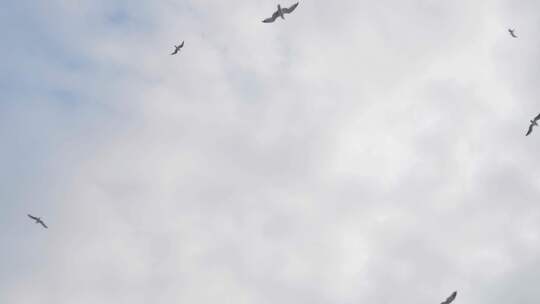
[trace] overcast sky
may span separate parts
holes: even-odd
[[[0,0],[0,304],[186,303],[195,304],[342,304],[439,303],[458,289],[457,304],[537,303],[540,292],[540,128],[525,138],[528,121],[540,112],[540,1],[456,0],[302,1],[294,13],[267,25],[260,21],[272,14],[278,2],[267,0],[66,1]],[[27,212],[42,217],[50,227],[46,231],[26,217]],[[186,44],[178,56],[168,55],[184,39]],[[517,40],[509,36],[507,28],[516,28]]]

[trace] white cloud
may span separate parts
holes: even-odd
[[[7,250],[0,251],[0,301],[4,303],[162,303],[166,302],[287,303],[412,303],[441,301],[457,288],[459,303],[533,302],[540,210],[537,206],[536,135],[524,137],[527,121],[535,115],[536,65],[539,46],[534,37],[538,6],[533,1],[503,2],[378,1],[302,2],[296,12],[271,25],[260,23],[278,4],[270,1],[241,1],[234,3],[207,1],[124,2],[84,1],[75,4],[60,0],[34,7],[23,1],[0,13],[7,47],[0,51],[5,72],[0,81],[8,99],[0,103],[1,178],[0,239]],[[43,216],[51,228],[42,232],[24,218],[28,212]],[[173,43],[187,41],[181,55],[169,56]],[[515,26],[520,38],[512,39],[505,30]]]

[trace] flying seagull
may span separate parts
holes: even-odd
[[[515,29],[508,29],[508,31],[513,38],[517,38],[517,36],[515,34]]]
[[[182,41],[182,43],[180,45],[176,46],[175,44],[174,48],[175,46],[175,50],[169,55],[173,55],[177,54],[184,45],[184,41]]]
[[[449,304],[454,301],[457,295],[457,291],[454,291],[445,301],[440,304]]]
[[[277,10],[277,11],[273,13],[272,17],[266,19],[261,22],[267,23],[271,23],[274,22],[277,18],[278,17],[282,17],[280,18],[285,19],[284,16],[284,14],[288,14],[293,12],[299,4],[299,1],[288,8],[282,8],[278,3]]]
[[[40,219],[42,218],[31,216],[33,215],[28,214],[28,217],[34,220],[36,221],[34,222],[41,224],[44,228],[48,228],[46,224]]]
[[[526,134],[527,137],[532,131],[534,126],[538,126],[538,123],[537,122],[540,118],[540,114],[539,114],[532,120],[530,120],[530,124],[531,123]]]

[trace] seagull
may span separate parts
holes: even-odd
[[[177,54],[184,45],[184,41],[182,41],[182,43],[180,45],[176,46],[175,44],[174,48],[175,46],[175,50],[169,55],[173,55]]]
[[[278,3],[277,10],[277,11],[273,13],[272,17],[266,19],[261,22],[267,23],[271,23],[274,22],[277,18],[278,17],[282,17],[280,18],[285,19],[284,16],[284,14],[288,14],[293,12],[299,4],[299,2],[296,3],[288,8],[282,8]]]
[[[534,126],[538,126],[538,123],[537,122],[540,118],[540,114],[539,114],[532,120],[530,120],[530,124],[531,123],[526,134],[527,137],[532,131]]]
[[[28,214],[28,217],[36,221],[36,223],[37,223],[41,224],[44,228],[48,228],[46,224],[40,219],[42,218],[31,216],[33,215]]]
[[[457,295],[457,291],[454,291],[445,301],[440,304],[449,304],[454,301]]]
[[[508,31],[513,38],[517,38],[517,37],[514,32],[516,30],[514,29],[508,29]]]

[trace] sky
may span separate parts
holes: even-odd
[[[210,1],[206,0],[123,0],[0,1],[0,169],[0,303],[85,304],[108,303],[282,304],[439,303],[458,289],[457,303],[537,303],[540,274],[540,133],[525,136],[529,121],[539,113],[540,37],[540,1],[462,0],[301,1],[295,12],[270,25],[260,22],[274,12],[278,2],[267,0]],[[50,229],[44,230],[25,216],[29,213],[43,218]],[[186,45],[177,56],[169,55],[183,39]],[[517,39],[510,37],[507,28],[516,28]]]

